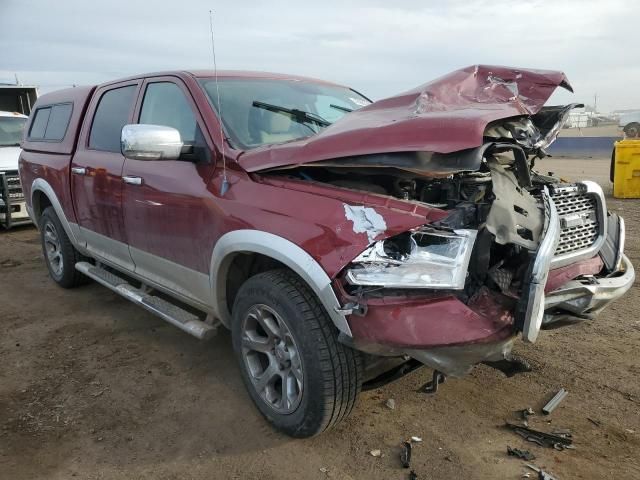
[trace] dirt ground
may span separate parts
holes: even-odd
[[[181,479],[407,479],[408,471],[400,468],[399,443],[413,434],[424,438],[414,449],[412,465],[419,479],[519,479],[526,470],[523,461],[506,455],[507,446],[530,449],[537,457],[534,463],[547,469],[559,479],[640,479],[640,325],[638,285],[592,323],[542,333],[536,345],[517,344],[515,352],[529,360],[535,371],[507,379],[499,372],[480,365],[467,378],[448,380],[433,397],[415,392],[431,374],[424,368],[384,388],[362,394],[352,416],[337,428],[311,440],[292,440],[273,431],[259,415],[244,390],[231,351],[229,334],[223,331],[210,343],[201,343],[94,283],[69,292],[57,287],[47,276],[35,228],[24,228],[0,235],[0,479]],[[570,393],[558,409],[546,418],[539,414],[530,423],[543,429],[571,429],[577,449],[561,451],[539,447],[502,428],[505,419],[517,419],[516,411],[529,407],[538,410],[562,386]],[[568,178],[593,178],[609,189],[607,160],[577,160],[552,158],[543,166]],[[627,218],[627,255],[640,266],[640,200],[609,200],[609,207]],[[394,411],[384,405],[388,398],[396,399]],[[383,457],[375,458],[368,452],[380,448]]]

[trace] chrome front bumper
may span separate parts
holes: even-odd
[[[600,312],[606,305],[620,297],[630,289],[635,280],[635,272],[633,266],[627,257],[623,254],[620,270],[610,276],[602,278],[590,277],[569,281],[560,288],[547,294],[545,300],[545,317],[542,324],[551,324],[558,320],[558,316],[574,316],[580,318],[588,318]]]
[[[623,254],[624,242],[624,222],[620,218],[620,239],[617,246],[617,271],[605,277],[588,276],[570,281],[557,290],[545,294],[544,289],[547,281],[549,270],[554,261],[554,255],[561,233],[558,214],[553,199],[545,188],[542,197],[545,213],[545,224],[527,288],[526,309],[523,324],[523,340],[527,342],[535,342],[541,328],[545,328],[562,321],[574,321],[591,318],[602,310],[607,304],[623,295],[633,285],[635,278],[634,268],[628,258]],[[582,252],[579,257],[571,257],[572,262],[582,257]],[[592,257],[597,252],[589,250]],[[599,249],[603,242],[598,242]]]

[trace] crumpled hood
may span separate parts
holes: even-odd
[[[480,146],[483,142],[483,135],[488,124],[500,119],[537,114],[558,86],[573,91],[564,73],[556,71],[521,69],[495,66],[477,65],[455,71],[400,95],[381,100],[348,114],[318,134],[302,140],[262,147],[241,154],[237,162],[249,172],[288,165],[307,163],[343,157],[381,153],[416,151],[448,153]]]
[[[18,170],[18,161],[21,150],[21,147],[4,147],[0,146],[0,171],[13,171]]]

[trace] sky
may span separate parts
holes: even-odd
[[[268,71],[312,76],[351,86],[376,100],[410,89],[458,68],[479,63],[565,71],[576,93],[558,91],[548,103],[580,102],[593,105],[595,94],[599,111],[640,107],[640,57],[637,53],[637,14],[628,0],[589,1],[541,0],[450,0],[292,1],[110,0],[102,3],[85,0],[0,0],[0,82],[14,82],[16,74],[22,83],[39,85],[41,93],[77,84],[94,84],[133,74],[172,69],[212,69],[209,10],[213,10],[218,68]]]

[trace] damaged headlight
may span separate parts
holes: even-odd
[[[390,288],[463,289],[470,259],[477,231],[464,229],[449,231],[423,227],[422,229],[375,243],[353,260],[354,267],[347,271],[346,278],[349,283],[364,286],[379,286]]]

